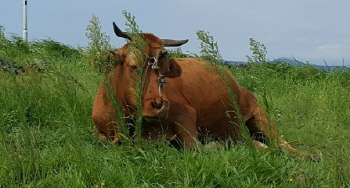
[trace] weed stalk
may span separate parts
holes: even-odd
[[[132,41],[128,41],[128,46],[129,54],[133,54],[136,55],[136,59],[140,62],[140,67],[138,67],[135,81],[136,89],[135,93],[137,101],[137,111],[134,123],[135,131],[134,135],[132,136],[136,138],[136,142],[140,142],[141,140],[142,126],[142,121],[143,117],[142,115],[143,93],[145,85],[143,84],[145,75],[143,75],[148,73],[144,71],[144,66],[148,66],[147,65],[143,65],[147,58],[147,53],[143,53],[144,51],[148,52],[147,46],[148,48],[147,41],[144,40],[142,36],[142,32],[139,28],[135,20],[135,16],[131,15],[131,14],[124,10],[123,13],[127,21],[126,24],[127,27],[126,32],[127,32],[132,35]]]
[[[249,132],[245,124],[244,118],[241,112],[241,110],[237,102],[237,98],[233,87],[228,79],[228,75],[227,71],[223,68],[222,63],[222,58],[219,52],[218,46],[216,42],[215,43],[213,37],[207,32],[201,30],[197,32],[197,36],[201,43],[201,57],[210,63],[206,65],[209,70],[217,73],[227,86],[229,88],[229,92],[231,104],[235,112],[235,117],[231,118],[229,111],[227,111],[227,115],[231,123],[232,121],[233,126],[238,127],[243,137],[244,141],[248,142],[250,147],[253,154],[253,158],[256,159],[256,150],[250,137]],[[238,119],[238,124],[232,119]]]

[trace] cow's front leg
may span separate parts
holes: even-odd
[[[174,129],[176,136],[181,142],[185,148],[193,150],[196,149],[197,143],[198,143],[198,139],[197,124],[196,125],[197,118],[195,109],[191,107],[187,106],[186,107],[181,114],[177,116],[176,121],[173,123]]]

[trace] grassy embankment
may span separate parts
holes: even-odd
[[[231,69],[238,82],[252,91],[264,106],[268,105],[268,112],[284,136],[296,148],[318,154],[321,158],[321,162],[315,163],[292,157],[281,152],[258,152],[256,158],[253,157],[251,149],[245,145],[238,145],[229,149],[202,149],[196,152],[186,151],[179,151],[164,144],[148,144],[131,147],[125,146],[118,147],[100,142],[92,129],[91,111],[93,98],[103,77],[78,50],[72,48],[51,40],[42,40],[25,44],[18,38],[6,39],[1,35],[0,56],[22,65],[40,60],[48,61],[51,65],[39,73],[34,69],[18,76],[0,71],[0,187],[180,187],[348,187],[350,180],[350,163],[348,159],[350,155],[349,139],[350,131],[350,72],[321,72],[310,67],[296,68],[281,64],[269,65],[254,65],[247,69]],[[268,103],[263,102],[267,98]]]

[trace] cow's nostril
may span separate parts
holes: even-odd
[[[157,109],[161,109],[161,108],[163,104],[163,100],[161,98],[157,98],[152,102],[151,103],[152,107]]]
[[[156,103],[155,102],[151,102],[151,106],[154,108],[158,108],[156,106]]]

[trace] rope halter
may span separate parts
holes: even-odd
[[[151,68],[154,70],[157,70],[158,72],[158,86],[159,86],[158,88],[159,96],[162,97],[161,90],[162,89],[164,84],[167,83],[165,79],[165,75],[163,75],[159,72],[159,68],[160,68],[158,65],[158,57],[150,57],[148,61],[148,65],[152,67]]]

